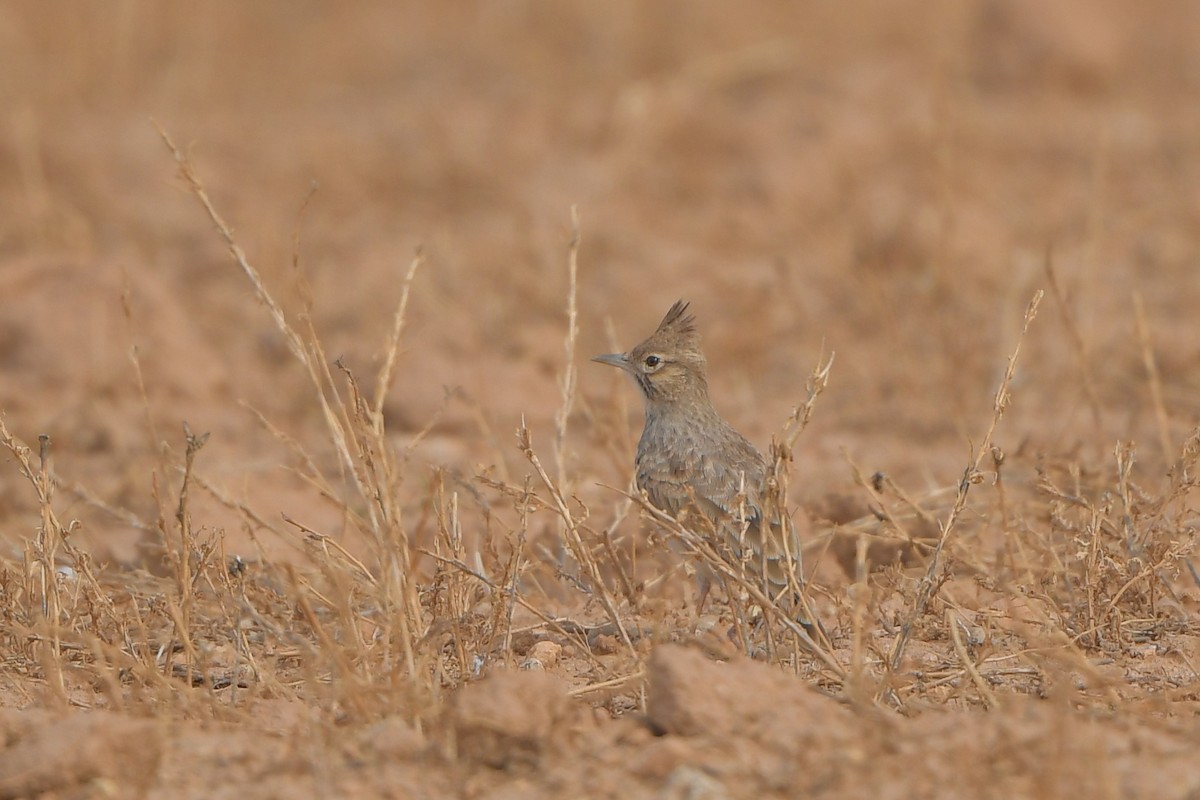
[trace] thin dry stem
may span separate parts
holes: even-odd
[[[1164,460],[1169,462],[1173,455],[1169,430],[1169,423],[1164,401],[1161,377],[1159,373],[1145,313],[1143,299],[1140,292],[1133,292],[1133,301],[1137,336],[1141,351],[1157,425],[1158,438]]]
[[[586,570],[590,583],[590,588],[597,597],[628,648],[634,650],[632,641],[605,581],[603,572],[592,551],[582,540],[580,527],[560,489],[546,472],[532,446],[529,432],[523,420],[517,434],[518,444],[522,452],[549,493],[555,509],[563,524],[563,533],[569,549],[576,560]]]
[[[412,283],[419,267],[423,264],[424,258],[422,250],[418,250],[411,262],[402,284],[401,296],[393,317],[393,325],[385,349],[386,356],[380,371],[376,387],[376,394],[372,408],[377,436],[383,436],[383,408],[387,395],[393,384],[395,376],[395,365],[399,352],[402,334],[406,317]]]
[[[566,464],[566,444],[569,420],[574,404],[576,389],[576,376],[575,355],[578,330],[577,289],[578,254],[581,238],[580,224],[577,208],[571,207],[572,234],[568,250],[567,330],[564,343],[565,356],[563,372],[560,382],[561,402],[555,416],[555,452],[558,486],[567,487]]]
[[[992,419],[972,461],[965,470],[952,509],[942,526],[941,535],[933,552],[925,575],[921,581],[916,600],[907,619],[903,624],[888,660],[892,673],[897,671],[915,622],[924,613],[929,602],[941,582],[941,573],[944,567],[941,557],[946,544],[965,506],[970,487],[982,480],[979,469],[985,457],[990,451],[993,435],[1010,401],[1010,386],[1014,376],[1023,341],[1035,317],[1044,294],[1042,290],[1037,290],[1026,310],[1021,332],[1013,351],[1008,360],[1005,372],[995,396]]]

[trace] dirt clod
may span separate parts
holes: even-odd
[[[450,716],[460,755],[493,767],[504,768],[536,765],[544,753],[553,746],[558,727],[568,716],[570,700],[560,679],[550,674],[536,671],[501,671],[463,687],[454,698]]]
[[[530,650],[525,660],[521,663],[520,668],[524,670],[541,670],[552,669],[556,667],[563,649],[561,645],[548,641],[541,641],[534,645]]]
[[[648,665],[648,714],[651,724],[661,732],[689,736],[713,736],[748,735],[758,737],[777,736],[800,746],[809,731],[821,729],[826,738],[834,721],[844,721],[846,710],[779,669],[746,660],[726,663],[712,661],[696,650],[676,645],[665,645],[654,650]]]

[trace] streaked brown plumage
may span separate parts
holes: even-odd
[[[799,548],[791,521],[772,513],[764,535],[762,520],[769,465],[759,451],[715,410],[708,395],[707,366],[693,316],[687,314],[687,303],[676,302],[650,337],[626,353],[597,356],[593,360],[621,368],[633,376],[645,400],[645,423],[636,454],[636,483],[654,506],[676,517],[684,510],[698,509],[719,533],[735,558],[740,556],[738,541],[745,527],[744,541],[752,548],[750,563],[775,590],[788,586],[784,539],[794,560],[799,558]],[[699,577],[702,606],[712,577],[702,570]]]

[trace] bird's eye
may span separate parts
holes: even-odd
[[[647,367],[651,368],[655,368],[660,364],[662,360],[659,356],[655,355],[649,355],[644,359],[644,363]]]

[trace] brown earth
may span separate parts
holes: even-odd
[[[1200,280],[1200,10],[1171,2],[691,3],[120,3],[12,2],[0,17],[0,412],[6,448],[0,449],[0,797],[94,797],[1194,797],[1200,794],[1200,577],[1195,566]],[[666,533],[624,499],[641,412],[633,386],[585,357],[636,343],[678,297],[690,300],[703,332],[716,406],[764,450],[807,394],[813,368],[837,354],[788,465],[790,500],[808,520],[809,601],[827,634],[812,646],[732,577],[706,614],[696,613],[685,561],[662,546]],[[185,178],[191,168],[262,284],[247,278]],[[573,207],[578,213],[577,287],[569,285]],[[416,253],[398,344],[388,344]],[[1020,345],[1002,416],[994,398]],[[173,140],[190,167],[181,170],[155,125]],[[184,426],[205,441],[190,463]],[[1042,289],[1036,316],[1022,337],[1023,313]],[[573,295],[579,335],[567,336]]]

